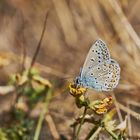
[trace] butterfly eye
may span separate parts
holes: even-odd
[[[75,80],[75,84],[78,85],[80,82],[79,78],[77,77]]]

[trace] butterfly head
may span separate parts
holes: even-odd
[[[77,87],[79,87],[81,84],[80,85],[81,81],[79,76],[75,78],[74,81],[74,85]]]

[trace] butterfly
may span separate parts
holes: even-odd
[[[92,89],[94,89],[98,91],[110,91],[117,86],[120,78],[120,67],[118,63],[114,59],[110,58],[110,54],[106,44],[100,39],[97,39],[90,49],[88,53],[82,69],[81,70],[79,76],[75,78],[74,83],[76,86],[77,87],[82,87]]]

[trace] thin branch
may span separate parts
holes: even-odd
[[[50,101],[52,97],[52,89],[48,89],[50,90],[46,93],[46,97],[44,106],[43,110],[42,110],[38,121],[37,126],[35,131],[34,140],[39,140],[40,132],[41,132],[42,124],[44,120],[45,116],[48,111],[48,106]]]
[[[112,136],[114,140],[118,140],[118,136],[112,131],[109,129],[105,127],[105,130]]]
[[[116,107],[117,112],[120,122],[124,122],[123,121],[122,115],[120,109],[118,105],[118,103],[115,96],[114,91],[112,95],[115,101],[115,103],[114,103]]]
[[[45,118],[46,121],[50,129],[52,135],[54,139],[55,140],[59,140],[60,139],[59,134],[56,128],[56,126],[50,114],[47,114]]]
[[[129,22],[127,18],[123,12],[121,8],[116,0],[109,0],[110,3],[112,7],[118,16],[119,18],[120,16],[120,20],[123,24],[124,26],[125,24],[124,28],[125,28],[129,35],[135,43],[140,50],[140,39],[138,35],[135,31],[132,26]]]
[[[83,114],[82,119],[79,126],[77,131],[76,134],[75,140],[78,140],[79,134],[82,126],[84,122],[85,116],[86,116],[87,108],[85,107]]]
[[[128,120],[128,131],[130,138],[132,135],[132,128],[131,121],[131,117],[129,112],[127,112]],[[129,103],[127,101],[127,107],[130,109]]]
[[[97,137],[102,129],[102,127],[100,125],[99,127],[95,126],[95,128],[94,126],[88,135],[85,140],[94,140],[96,137],[97,139]]]
[[[128,108],[120,103],[118,101],[117,103],[120,109],[127,113],[128,113],[135,118],[140,121],[140,114],[134,111],[129,108]]]
[[[5,95],[10,93],[14,91],[15,89],[16,88],[12,85],[8,85],[6,86],[0,86],[0,95]]]
[[[44,23],[43,28],[39,42],[35,51],[34,55],[32,59],[30,68],[28,69],[32,69],[31,68],[34,64],[36,60],[38,54],[41,47],[41,45],[44,35],[46,27],[47,20],[49,12],[47,12],[46,15]]]

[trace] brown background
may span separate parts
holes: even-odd
[[[112,58],[116,59],[120,65],[121,69],[121,77],[119,86],[114,91],[118,100],[124,104],[134,101],[138,103],[140,99],[140,40],[139,36],[140,32],[140,19],[139,14],[140,0],[71,0],[0,0],[0,54],[4,60],[4,62],[2,61],[0,72],[1,72],[1,84],[3,84],[8,80],[8,75],[18,71],[21,69],[22,58],[25,50],[26,50],[27,62],[25,66],[28,67],[30,60],[33,55],[41,34],[42,29],[46,12],[49,11],[47,22],[45,35],[43,40],[41,49],[37,59],[37,66],[42,72],[43,76],[51,80],[55,78],[61,86],[56,88],[56,95],[50,105],[50,111],[54,119],[54,121],[59,132],[69,138],[70,138],[72,132],[69,126],[72,122],[74,117],[79,114],[74,103],[74,99],[68,94],[63,94],[61,89],[63,86],[62,79],[66,77],[72,77],[67,81],[71,81],[79,72],[88,51],[93,42],[98,38],[102,38],[108,45]],[[6,101],[8,97],[0,97],[2,101],[1,112],[8,109],[8,105]],[[104,93],[99,94],[95,91],[89,91],[93,93],[91,98],[106,97]],[[134,134],[139,134],[138,121],[134,119]],[[135,111],[139,112],[138,108],[132,107]]]

